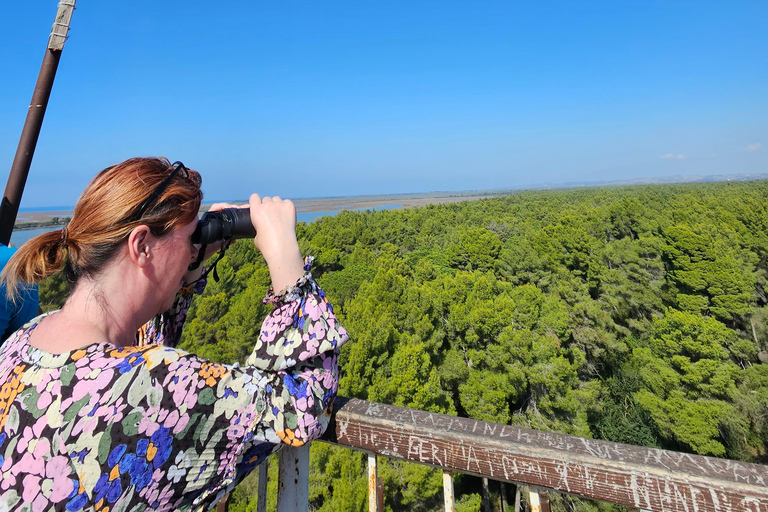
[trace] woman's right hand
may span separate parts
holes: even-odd
[[[303,274],[303,261],[299,248],[296,236],[296,210],[292,201],[278,197],[266,197],[262,198],[257,194],[253,194],[249,201],[251,221],[257,233],[254,243],[264,257],[269,267],[273,288],[277,292],[290,285],[294,285]]]

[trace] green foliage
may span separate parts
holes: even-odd
[[[710,313],[723,320],[729,320],[735,315],[743,315],[748,311],[755,288],[755,273],[732,245],[731,239],[717,237],[708,225],[675,224],[664,230],[665,245],[663,249],[665,258],[670,268],[668,275],[669,282],[677,292],[676,298],[679,307],[686,311]]]
[[[62,308],[68,295],[71,290],[71,286],[64,276],[63,271],[58,271],[39,283],[39,301],[40,307],[44,313]]]
[[[367,510],[367,483],[366,458],[364,453],[336,447],[321,443],[313,443],[311,448],[310,467],[310,508],[319,512],[355,512]]]
[[[738,385],[738,391],[734,399],[734,409],[739,414],[726,418],[724,424],[724,440],[728,448],[729,455],[740,460],[759,460],[765,462],[768,458],[768,365],[760,364],[748,368],[741,373]]]
[[[251,512],[256,510],[258,497],[258,475],[262,466],[259,467],[243,479],[230,495],[228,502],[228,512]],[[279,464],[277,455],[273,455],[269,459],[267,491],[267,510],[271,511],[275,511],[277,505],[276,501],[278,481]]]
[[[347,212],[298,227],[302,251],[317,256],[315,274],[351,335],[341,354],[340,394],[406,407],[609,440],[766,463],[768,459],[768,206],[768,182],[747,182],[522,192],[508,197],[395,211]],[[269,308],[260,303],[270,280],[263,261],[248,242],[238,242],[221,262],[220,276],[193,305],[183,339],[185,347],[218,361],[243,361]],[[312,447],[311,505],[314,510],[366,510],[367,485],[364,456],[317,442]],[[440,477],[434,469],[380,459],[380,474],[385,481],[385,506],[390,511],[440,510]],[[480,510],[479,479],[457,477],[457,510]],[[620,510],[605,504],[574,503],[565,498],[552,503],[557,510]]]
[[[627,363],[613,376],[606,380],[605,384],[601,391],[598,408],[590,412],[591,424],[597,437],[616,442],[649,447],[660,447],[661,443],[654,423],[650,415],[645,409],[639,406],[634,398],[634,394],[641,389],[643,383],[639,370]]]
[[[482,498],[480,494],[473,493],[475,494],[465,494],[459,497],[459,498],[455,503],[455,512],[480,512],[482,503]]]
[[[375,268],[369,266],[359,265],[347,267],[339,271],[327,274],[318,282],[331,300],[335,307],[343,311],[346,304],[355,297],[360,287],[364,282],[371,281],[376,274]]]
[[[392,372],[380,373],[374,376],[369,395],[370,400],[406,407],[440,413],[449,413],[454,412],[448,395],[441,387],[438,371],[433,365],[423,343],[417,342],[399,344],[389,364]]]
[[[733,346],[737,338],[735,333],[713,318],[669,309],[665,316],[654,321],[648,348],[636,348],[633,354],[642,377],[643,387],[635,393],[635,399],[651,416],[657,429],[664,437],[688,447],[698,453],[723,456],[727,453],[721,435],[721,423],[737,414],[730,402],[736,394],[735,382],[740,370],[729,358],[729,347]]]
[[[395,460],[379,458],[379,461],[385,461],[381,466],[380,476],[383,480],[385,492],[385,507],[388,511],[395,512],[405,510],[416,512],[441,510],[443,505],[442,482],[442,471],[432,467]]]
[[[458,243],[451,245],[448,249],[448,259],[452,267],[469,271],[476,270],[484,271],[491,270],[495,267],[497,259],[501,249],[501,243],[498,236],[494,233],[484,228],[473,228],[461,234]]]

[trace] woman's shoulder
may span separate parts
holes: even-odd
[[[169,366],[195,357],[180,349],[159,345],[117,347],[111,343],[104,341],[92,342],[70,351],[55,353],[30,345],[29,336],[39,322],[50,313],[46,313],[34,319],[10,337],[5,343],[0,351],[0,360],[16,359],[19,364],[28,364],[44,368],[58,368],[73,364],[78,368],[119,368],[122,374],[135,367],[142,366],[150,370],[160,366]]]
[[[78,368],[90,367],[100,369],[112,368],[119,374],[124,374],[129,372],[142,371],[166,373],[183,373],[187,371],[194,371],[206,365],[208,361],[183,350],[162,345],[155,345],[116,347],[109,343],[95,343],[71,352],[69,359]]]

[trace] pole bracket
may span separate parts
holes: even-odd
[[[58,7],[56,16],[49,39],[48,45],[48,49],[54,51],[61,51],[68,36],[69,27],[75,6],[76,0],[67,1],[60,0]]]

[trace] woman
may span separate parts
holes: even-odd
[[[295,208],[289,200],[251,196],[250,215],[257,232],[254,242],[268,264],[273,286],[264,300],[275,304],[244,367],[213,364],[174,348],[193,292],[201,292],[200,271],[187,270],[198,250],[191,242],[202,197],[199,174],[164,159],[134,158],[100,172],[82,193],[68,228],[39,236],[22,246],[2,274],[11,295],[21,283],[37,283],[61,267],[74,287],[62,310],[37,318],[10,337],[0,351],[0,510],[206,510],[283,443],[298,446],[319,436],[326,427],[337,386],[337,349],[348,339],[345,330],[337,324],[329,304],[303,264],[295,234]],[[151,320],[164,313],[162,322]]]

